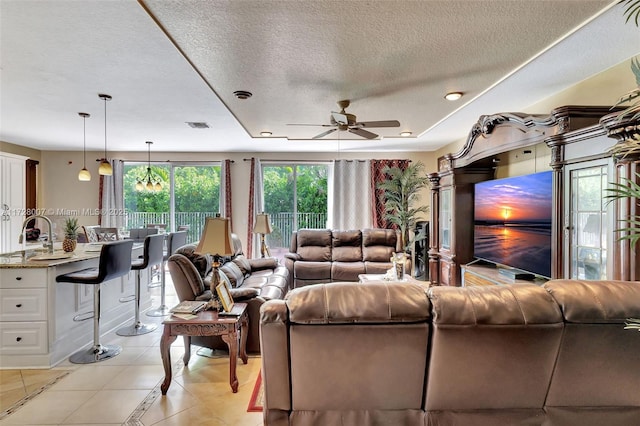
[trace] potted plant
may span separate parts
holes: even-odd
[[[429,205],[416,205],[419,200],[419,192],[428,186],[429,180],[424,171],[424,165],[420,162],[410,164],[404,171],[398,167],[384,167],[383,172],[388,176],[388,179],[378,184],[378,188],[384,190],[385,202],[386,219],[397,226],[400,232],[401,244],[406,253],[409,250],[414,241],[425,237],[418,236],[414,239],[409,238],[409,233],[415,225],[416,221],[421,213],[425,214],[429,212]]]
[[[65,219],[64,228],[64,234],[65,236],[62,245],[63,251],[68,252],[72,252],[75,250],[77,243],[77,231],[79,226],[78,223],[78,219],[70,217]]]

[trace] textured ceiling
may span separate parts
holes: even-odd
[[[520,110],[640,52],[640,29],[623,23],[622,8],[610,0],[454,1],[388,1],[158,0],[30,1],[0,0],[1,48],[0,140],[41,149],[79,149],[82,145],[82,122],[76,113],[83,111],[93,115],[87,122],[87,146],[96,150],[104,146],[104,106],[97,93],[108,93],[114,97],[107,105],[109,150],[145,151],[145,140],[152,140],[156,151],[333,151],[337,148],[356,151],[431,150],[464,137],[480,114]],[[330,111],[339,111],[336,101],[351,99],[347,112],[357,115],[358,121],[399,120],[400,128],[368,128],[381,137],[370,141],[348,132],[335,132],[322,139],[310,139],[328,128],[287,124],[330,124]],[[464,98],[454,103],[442,99],[447,91],[464,91]],[[185,124],[189,121],[208,122],[210,129],[192,129]],[[253,92],[251,99],[239,100],[232,93],[238,89]],[[411,138],[399,138],[400,131],[412,131]],[[273,137],[260,137],[261,131],[272,131]]]

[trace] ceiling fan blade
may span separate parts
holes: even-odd
[[[346,125],[348,125],[348,118],[346,114],[337,112],[331,112],[331,114],[336,123]]]
[[[323,138],[323,137],[328,135],[338,130],[337,128],[333,128],[333,129],[328,130],[313,137],[312,139],[318,139]]]
[[[306,126],[323,127],[333,127],[333,125],[329,124],[301,124],[295,123],[293,124],[285,124],[288,126]]]
[[[373,139],[377,137],[378,137],[378,135],[363,129],[357,128],[349,128],[348,131],[355,134],[368,139]]]
[[[399,121],[395,120],[387,120],[385,121],[374,121],[360,122],[356,122],[355,125],[361,128],[374,127],[400,127],[400,125]]]

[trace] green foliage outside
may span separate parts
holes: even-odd
[[[263,180],[265,211],[271,214],[294,211],[294,198],[297,205],[296,212],[301,213],[327,213],[327,176],[328,168],[324,165],[296,165],[296,181],[295,185],[298,195],[294,194],[294,166],[264,166]]]
[[[175,196],[175,206],[176,212],[214,212],[219,210],[220,166],[181,166],[174,168]],[[143,179],[147,170],[147,165],[130,165],[124,167],[124,198],[126,211],[139,212],[154,212],[158,213],[169,212],[170,192],[169,181],[170,165],[157,166],[152,164],[151,169],[153,175],[162,178],[162,191],[136,191],[135,186],[138,180]]]

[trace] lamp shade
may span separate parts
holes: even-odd
[[[215,218],[209,217],[205,219],[205,224],[203,232],[196,250],[197,253],[208,253],[214,255],[227,256],[233,254],[233,249],[230,220],[228,218],[216,217]]]
[[[256,220],[253,229],[254,233],[264,234],[268,234],[272,233],[272,229],[269,214],[261,213],[256,215]]]

